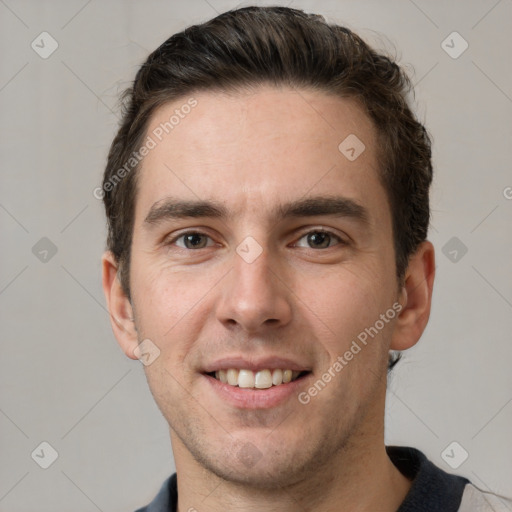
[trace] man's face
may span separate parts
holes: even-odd
[[[317,92],[264,87],[253,93],[231,95],[209,92],[193,94],[198,104],[145,156],[138,185],[130,273],[132,300],[139,340],[149,339],[160,349],[160,356],[145,369],[151,392],[169,424],[176,458],[187,452],[207,469],[227,479],[269,487],[292,483],[342,449],[368,444],[367,439],[382,430],[388,349],[395,320],[379,321],[398,299],[390,208],[377,174],[376,131],[358,103]],[[269,376],[279,379],[276,369],[306,372],[293,382],[260,389],[237,387],[217,380],[212,372],[229,369],[243,370],[243,385],[251,385],[251,374],[265,387]],[[160,208],[167,202],[210,202],[227,215],[220,217],[207,208],[195,209],[186,217],[167,215],[178,208]],[[159,108],[151,120],[149,135],[187,101],[188,97]],[[343,153],[337,146],[352,134],[366,146],[360,156],[352,138]],[[308,392],[329,368],[331,377],[314,392]],[[357,337],[368,328],[374,329],[365,346]],[[355,339],[360,348],[349,361],[345,356]],[[288,208],[293,202],[309,208]],[[344,360],[341,371],[334,362]],[[324,203],[317,198],[340,200]]]

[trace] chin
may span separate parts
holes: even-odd
[[[189,446],[189,450],[198,463],[207,471],[221,479],[244,487],[270,491],[294,485],[305,480],[318,469],[327,454],[322,446],[313,447],[302,441],[292,442],[277,438],[272,443],[267,434],[251,441],[251,436],[236,439],[228,444],[214,443],[205,446],[204,441],[199,445]]]
[[[204,460],[200,462],[206,469],[221,479],[229,482],[233,484],[238,484],[246,488],[252,488],[272,491],[280,488],[284,488],[297,483],[305,478],[306,471],[304,466],[299,467],[293,462],[294,458],[293,454],[289,454],[288,460],[271,460],[267,457],[263,457],[252,466],[248,465],[247,461],[244,462],[237,459],[228,461],[223,463],[218,460],[214,462]]]

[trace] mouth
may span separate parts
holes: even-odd
[[[309,370],[301,371],[289,369],[263,369],[256,371],[248,369],[229,368],[205,373],[205,374],[228,386],[251,390],[265,390],[271,388],[278,387],[302,379],[311,373]]]
[[[258,358],[235,354],[221,357],[216,360],[205,363],[200,372],[204,378],[202,382],[206,385],[214,404],[218,400],[237,409],[267,409],[280,406],[292,406],[294,397],[304,388],[313,377],[313,366],[308,362],[270,354]]]

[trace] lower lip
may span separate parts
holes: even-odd
[[[224,383],[208,375],[203,374],[214,391],[219,395],[221,399],[229,403],[235,407],[245,409],[265,409],[275,407],[283,403],[293,396],[297,397],[300,389],[304,387],[305,382],[312,374],[310,373],[294,381],[264,389],[241,388]]]

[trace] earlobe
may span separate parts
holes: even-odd
[[[425,329],[430,315],[433,286],[435,274],[435,252],[432,243],[424,240],[419,246],[415,253],[410,257],[400,301],[403,307],[397,318],[390,347],[391,350],[406,350],[417,343]]]
[[[115,336],[124,353],[132,359],[138,359],[134,354],[135,349],[138,345],[138,338],[133,317],[133,308],[128,298],[124,292],[118,277],[118,265],[112,253],[108,250],[102,257],[102,284],[110,316],[112,328]]]

